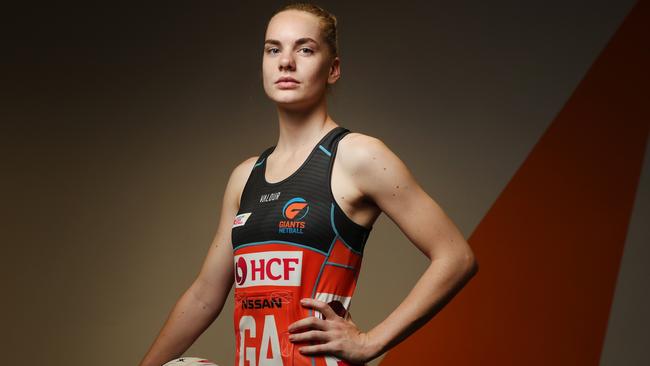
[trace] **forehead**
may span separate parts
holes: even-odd
[[[284,42],[290,43],[294,40],[299,38],[308,37],[312,38],[316,40],[320,40],[321,31],[319,24],[319,19],[314,15],[305,11],[291,10],[287,10],[279,13],[272,17],[268,25],[266,32],[266,39],[275,39]]]

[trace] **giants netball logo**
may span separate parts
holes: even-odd
[[[302,255],[302,251],[268,251],[238,255],[234,257],[236,288],[266,285],[289,286],[300,286],[301,281]]]
[[[286,202],[282,210],[282,214],[285,220],[281,220],[278,225],[280,234],[303,234],[303,230],[305,227],[305,221],[301,221],[307,214],[309,210],[309,205],[305,199],[301,197],[295,197]]]

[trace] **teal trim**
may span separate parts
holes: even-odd
[[[328,256],[329,254],[314,248],[301,244],[293,242],[286,241],[272,240],[268,240],[270,241],[253,242],[241,245],[237,247],[234,251],[235,252],[240,249],[246,247],[259,245],[270,244],[286,244],[299,247],[306,249]]]
[[[263,158],[260,162],[254,165],[254,169],[255,168],[263,163],[266,158]]]
[[[331,225],[334,231],[338,237],[339,237],[346,247],[356,254],[361,255],[363,254],[353,248],[342,238],[337,229],[334,223],[334,202],[332,202],[331,207],[331,216],[330,214]]]
[[[333,262],[326,262],[325,264],[344,268],[348,269],[353,270],[356,268],[354,267],[337,263]]]
[[[311,297],[313,298],[315,297],[316,289],[319,283],[325,264],[331,254],[331,252],[334,246],[335,240],[336,242],[336,237],[334,237],[334,238],[330,245],[328,252],[326,253],[326,257],[322,264],[317,277],[313,288]],[[312,309],[310,309],[310,315],[312,315]]]
[[[323,152],[329,156],[331,156],[331,152],[329,151],[321,145],[319,145],[319,147]]]
[[[330,246],[325,259],[322,264],[313,288],[311,296],[312,299],[315,298],[316,289],[320,281],[321,276],[324,269],[325,264],[327,263],[328,259],[331,254],[335,242],[337,237],[335,236],[330,244]],[[311,356],[311,361],[313,366],[315,366],[315,361],[314,356]],[[309,310],[309,315],[313,317],[313,310],[311,307]]]

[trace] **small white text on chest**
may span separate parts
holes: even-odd
[[[273,193],[265,194],[261,195],[259,203],[260,202],[268,202],[277,200],[279,197],[281,192],[275,192]]]

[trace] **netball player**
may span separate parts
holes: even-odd
[[[363,364],[381,355],[426,323],[456,294],[477,271],[477,263],[469,246],[453,222],[421,187],[405,165],[380,139],[352,131],[336,123],[327,112],[327,89],[341,77],[335,17],[320,7],[310,4],[293,4],[276,11],[267,25],[263,50],[263,88],[277,107],[279,134],[277,144],[242,162],[232,171],[225,190],[218,229],[197,278],[176,303],[162,329],[142,361],[140,366],[158,366],[183,354],[220,313],[231,288],[235,285],[234,338],[236,349],[234,364],[239,366],[276,365],[313,366]],[[407,296],[388,317],[371,329],[359,329],[347,313],[359,274],[364,246],[374,223],[383,211],[431,262]]]

